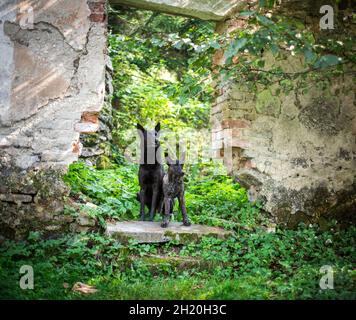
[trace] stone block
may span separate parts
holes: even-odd
[[[77,160],[78,155],[72,152],[72,150],[66,151],[58,151],[48,150],[50,151],[46,151],[42,152],[41,157],[41,161],[46,162],[65,162],[70,163]]]
[[[243,149],[248,149],[250,145],[250,142],[236,137],[233,137],[230,141],[225,144],[230,147],[235,147]]]
[[[31,167],[40,161],[40,157],[38,155],[34,155],[30,153],[28,154],[19,154],[16,156],[15,163],[17,167],[22,169],[25,170]]]
[[[121,241],[126,241],[131,238],[136,240],[140,243],[154,243],[167,242],[174,239],[180,243],[188,243],[192,241],[197,241],[202,237],[207,235],[222,238],[228,238],[232,233],[221,228],[201,225],[192,225],[188,227],[183,225],[182,223],[175,222],[171,222],[167,228],[162,228],[159,222],[126,221],[107,224],[106,234]]]
[[[80,122],[78,123],[76,123],[74,127],[77,132],[88,134],[97,132],[99,129],[99,124],[97,123],[88,122],[84,123]]]
[[[94,218],[85,213],[86,212],[81,211],[79,215],[76,220],[79,226],[86,227],[94,227],[96,224],[96,222]]]
[[[221,104],[216,104],[218,105],[214,105],[211,109],[210,113],[211,115],[212,116],[220,112],[221,112],[222,108],[221,109]]]
[[[18,203],[29,203],[33,202],[33,199],[31,195],[19,194],[15,194],[9,193],[11,194],[0,194],[0,201]]]
[[[211,148],[214,149],[220,149],[224,147],[223,140],[213,140],[212,143]]]

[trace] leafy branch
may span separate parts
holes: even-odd
[[[326,39],[320,38],[318,43],[314,34],[308,30],[299,21],[287,21],[282,17],[276,16],[272,18],[272,14],[263,15],[255,11],[245,11],[240,13],[238,18],[245,22],[245,28],[234,32],[227,37],[220,38],[225,51],[225,62],[220,71],[227,78],[237,78],[241,82],[254,87],[258,84],[269,85],[287,79],[295,80],[299,77],[305,77],[312,73],[319,73],[323,75],[332,76],[342,74],[352,74],[355,72],[344,70],[346,65],[355,64],[355,56],[353,52],[353,42],[351,37],[344,36],[343,41],[330,38]],[[293,56],[303,57],[305,70],[296,72],[289,72],[282,70],[283,63],[277,62],[286,60],[288,55]],[[273,54],[276,63],[266,69],[267,51]]]

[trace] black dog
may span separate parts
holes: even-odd
[[[183,223],[186,227],[192,225],[189,221],[186,210],[184,192],[184,183],[183,178],[184,174],[183,169],[185,154],[183,154],[180,160],[173,160],[168,156],[166,156],[166,160],[168,165],[168,172],[164,175],[163,182],[163,189],[164,199],[162,207],[164,203],[164,212],[165,212],[161,227],[165,228],[168,226],[169,220],[173,210],[174,202],[175,198],[178,198],[179,204],[183,217]]]
[[[158,123],[153,131],[148,131],[139,124],[137,124],[141,140],[141,158],[138,176],[139,179],[140,189],[138,196],[140,203],[140,218],[143,222],[145,213],[145,206],[149,207],[149,213],[150,221],[153,221],[155,213],[162,207],[163,194],[162,189],[162,182],[164,173],[160,153],[160,144],[159,140],[160,124]]]

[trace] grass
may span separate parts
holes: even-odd
[[[345,230],[321,231],[314,227],[301,226],[298,230],[278,230],[273,234],[268,234],[262,231],[251,232],[243,231],[225,240],[206,237],[199,243],[180,245],[173,242],[161,245],[153,244],[137,244],[132,241],[124,246],[96,233],[89,234],[71,235],[58,239],[41,240],[39,233],[31,234],[28,240],[22,243],[6,242],[0,247],[0,298],[13,299],[355,299],[355,227]],[[20,270],[21,265],[31,265],[34,270],[34,290],[23,290],[19,288]],[[324,274],[319,271],[323,265],[331,265],[334,270],[334,290],[321,290],[318,283]],[[89,295],[81,295],[70,290],[77,281],[95,286],[99,292]],[[189,269],[177,260],[188,257],[202,263],[198,266],[193,264]],[[162,263],[162,258],[154,262],[151,256],[168,257],[175,257],[174,263]]]

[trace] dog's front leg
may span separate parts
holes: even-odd
[[[165,197],[164,200],[165,213],[163,217],[163,220],[161,224],[161,227],[164,228],[168,227],[169,220],[170,214],[171,200],[169,198]]]
[[[189,226],[192,224],[189,221],[187,214],[185,203],[184,194],[182,194],[178,197],[179,203],[179,204],[182,214],[183,218],[183,222],[184,226]]]
[[[158,187],[154,187],[153,191],[152,198],[151,206],[149,216],[150,214],[150,221],[153,221],[156,209],[158,193]]]
[[[144,221],[145,211],[145,197],[146,189],[142,187],[141,186],[140,193],[140,220],[143,221]]]

